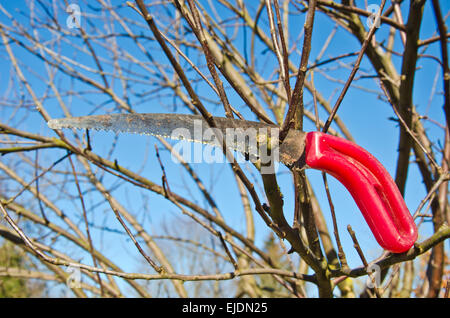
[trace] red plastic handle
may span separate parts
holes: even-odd
[[[395,253],[401,253],[406,251],[413,245],[417,238],[417,228],[400,192],[389,174],[377,159],[358,145],[344,139],[319,132],[309,132],[306,137],[305,159],[308,167],[327,172],[337,179],[347,188],[363,215],[378,243],[385,249]]]

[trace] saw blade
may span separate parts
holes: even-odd
[[[117,114],[99,115],[54,119],[48,121],[48,126],[53,129],[71,128],[100,130],[111,131],[118,133],[128,133],[149,135],[178,140],[186,140],[192,142],[198,142],[219,147],[221,146],[220,139],[217,138],[217,133],[225,139],[227,147],[246,154],[252,157],[257,157],[261,150],[261,145],[266,145],[270,135],[274,137],[271,144],[275,146],[278,137],[277,133],[278,127],[274,125],[258,122],[216,117],[213,118],[217,128],[211,128],[201,115],[170,114],[156,113],[146,114]]]

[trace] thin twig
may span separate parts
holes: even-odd
[[[282,50],[283,62],[285,82],[286,90],[288,99],[288,103],[290,102],[291,92],[290,84],[289,79],[289,55],[288,48],[286,42],[288,38],[284,33],[283,25],[282,25],[280,9],[279,7],[278,0],[274,0],[275,9],[277,20],[278,33],[279,33]],[[288,26],[286,26],[286,33],[288,30]]]
[[[221,232],[218,232],[218,236],[222,245],[223,246],[226,253],[230,261],[235,269],[235,270],[239,270],[239,268],[238,264],[232,255],[226,244],[226,243]]]
[[[44,170],[38,175],[33,178],[29,183],[22,187],[22,188],[15,196],[11,198],[7,201],[6,205],[16,200],[25,190],[29,188],[29,186],[48,172],[59,163],[61,162],[72,154],[73,153],[69,152],[68,153],[53,163],[48,168]]]
[[[432,0],[432,5],[437,23],[438,31],[439,29],[440,41],[441,53],[442,57],[443,75],[444,102],[444,106],[443,106],[447,124],[447,129],[450,129],[450,73],[449,60],[448,45],[446,37],[447,33],[447,27],[444,20],[441,12],[440,5],[438,0]]]
[[[38,173],[38,166],[39,168],[38,159],[38,151],[36,151],[35,156],[35,172],[36,190],[38,201],[40,211],[43,218],[46,222],[47,223],[49,222],[45,213],[44,207],[42,205],[42,200],[39,198],[41,198],[39,188],[39,178],[37,177]]]
[[[444,294],[444,298],[449,298],[450,284],[450,280],[447,280],[447,281]]]
[[[89,223],[87,218],[87,214],[84,200],[80,185],[78,181],[78,178],[76,170],[72,160],[70,156],[68,157],[75,181],[76,187],[78,192],[78,196],[80,199],[80,201],[83,213],[83,217],[85,224],[85,228],[88,241],[89,245],[90,252],[93,262],[94,266],[97,267],[97,258],[95,257],[93,244],[89,228]],[[98,282],[100,287],[101,294],[103,297],[104,293],[104,289],[102,281],[99,273],[96,273]]]
[[[361,62],[366,50],[369,45],[372,38],[374,34],[377,29],[377,25],[376,20],[371,27],[361,47],[361,49],[356,60],[352,70],[338,98],[324,126],[322,130],[323,132],[327,132],[344,98],[344,97],[348,90],[359,68]],[[378,13],[375,19],[378,20],[385,5],[386,0],[382,0],[380,6]]]
[[[296,81],[292,94],[287,113],[280,132],[280,141],[283,141],[286,136],[289,129],[295,126],[294,121],[297,114],[298,116],[297,129],[303,129],[303,92],[309,57],[311,50],[312,33],[313,29],[316,6],[316,0],[310,0],[309,3],[306,19],[304,26],[304,39],[300,64]]]
[[[426,149],[411,130],[406,123],[400,114],[398,110],[398,105],[394,105],[392,100],[383,82],[384,81],[380,81],[380,85],[385,95],[392,107],[399,120],[404,128],[413,139],[427,156],[437,171],[441,171],[442,170],[439,166],[435,161],[433,157]]]
[[[269,22],[271,36],[275,53],[277,57],[280,68],[280,78],[285,88],[286,93],[288,102],[290,102],[290,91],[289,76],[288,65],[285,63],[288,62],[287,53],[284,38],[282,31],[281,23],[280,19],[278,1],[274,0],[275,5],[278,24],[278,33],[275,27],[275,17],[272,10],[272,6],[270,0],[266,0],[266,5]],[[280,42],[279,43],[278,34],[280,38]]]
[[[25,244],[28,247],[39,257],[48,263],[56,265],[70,266],[86,270],[90,272],[96,272],[133,280],[139,279],[146,280],[169,280],[192,281],[217,280],[229,280],[239,276],[252,275],[276,275],[295,278],[315,283],[316,281],[314,275],[309,275],[272,268],[258,268],[236,271],[229,273],[205,275],[188,275],[167,273],[155,274],[128,273],[100,268],[87,265],[75,262],[70,262],[60,258],[49,257],[37,248],[33,242],[29,239],[11,218],[0,200],[0,209],[5,219],[11,226]]]
[[[367,269],[369,265],[364,255],[357,239],[356,236],[355,232],[352,229],[350,225],[349,224],[347,228],[350,235],[354,244],[354,248],[355,248],[362,261],[365,268]],[[381,294],[380,294],[378,289],[376,285],[375,287],[375,278],[372,277],[372,273],[367,272],[369,273],[368,274],[374,284],[374,286],[373,288],[377,297],[380,298],[381,298]]]
[[[325,172],[322,172],[322,176],[325,189],[330,208],[332,218],[333,226],[333,231],[338,249],[338,256],[341,263],[342,268],[346,268],[349,266],[348,265],[344,251],[342,246],[338,229],[336,215],[334,205],[332,201],[327,179],[327,176]]]

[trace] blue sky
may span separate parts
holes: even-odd
[[[391,175],[395,174],[399,130],[397,123],[388,118],[395,116],[390,106],[373,94],[353,87],[348,92],[339,110],[338,114],[346,124],[358,144],[373,154],[385,167]],[[341,184],[329,175],[328,179],[337,215],[341,239],[351,267],[362,265],[345,227],[350,223],[355,231],[362,247],[369,259],[379,256],[381,250],[350,195]],[[228,164],[192,164],[210,191],[229,224],[243,231],[245,220],[235,182]],[[160,233],[161,222],[172,223],[174,215],[180,215],[177,208],[155,194],[128,185],[117,188],[113,193],[128,210],[142,218],[144,226],[152,233]],[[120,135],[112,157],[122,165],[134,171],[140,170],[143,176],[160,184],[161,173],[154,151],[155,138],[135,135]],[[436,72],[438,72],[437,92],[442,91],[442,74],[435,60],[423,58],[419,60],[414,92],[414,103],[421,114],[426,114],[431,118],[443,123],[442,95],[436,94],[429,103]],[[201,205],[206,206],[198,190],[180,166],[172,162],[167,151],[160,152],[167,171],[168,180],[173,191],[177,191]],[[122,236],[117,241],[117,234],[102,234],[98,231],[92,230],[96,239],[109,235],[111,239],[104,241],[109,254],[128,271],[137,271],[136,261],[140,256],[136,254],[134,246]],[[116,109],[109,99],[93,94],[88,94],[81,98],[64,97],[65,101],[72,104],[71,111],[76,115],[100,114]],[[34,90],[41,96],[47,85],[36,74],[47,76],[42,61],[13,45],[14,52],[24,65],[30,66],[33,72],[26,72]],[[410,164],[405,200],[412,214],[426,194],[416,165]],[[100,199],[96,194],[89,194],[90,222],[116,229],[120,227],[106,204],[97,205]],[[339,29],[322,59],[360,50],[360,44],[344,30]],[[315,60],[334,25],[322,13],[316,13],[310,62]],[[18,113],[28,114],[26,122],[18,122],[19,115],[9,124],[48,136],[55,136],[40,116],[25,109],[17,109]],[[279,174],[279,183],[284,196],[286,218],[292,221],[293,201],[292,179],[286,168],[281,168]],[[317,70],[314,83],[320,92],[333,105],[343,85],[332,82]],[[133,105],[137,112],[171,112],[175,110],[172,98],[160,98]],[[307,174],[319,199],[330,229],[332,224],[320,172],[308,170]],[[17,1],[1,1],[1,5],[22,23],[24,28],[31,32],[28,19],[18,11],[28,14],[25,0]],[[113,134],[91,132],[93,150],[100,154],[107,154],[115,138]],[[429,1],[425,8],[421,39],[425,39],[435,35],[436,26]],[[5,50],[0,48],[1,94],[6,95],[11,68],[6,56]],[[257,41],[257,67],[267,66],[266,75],[270,73],[276,60],[273,54],[262,51],[263,45]],[[85,55],[78,54],[68,43],[61,47],[61,53],[95,68],[93,60]],[[327,74],[343,80],[350,74],[350,69],[331,64],[325,70]],[[290,16],[290,41],[298,40],[297,35],[303,24],[303,17]],[[87,84],[61,76],[59,85],[77,90],[88,90]],[[255,212],[257,243],[262,244],[269,232]],[[254,119],[243,106],[242,100],[234,93],[229,93],[230,102],[249,119]],[[425,126],[433,142],[443,141],[442,130],[427,122]],[[168,65],[167,60],[158,49],[156,43],[145,42],[155,60]],[[46,110],[54,117],[64,116],[54,98],[45,102]],[[379,90],[378,84],[371,78],[359,80],[356,84],[372,90]],[[127,39],[119,39],[123,47],[130,47],[129,52],[139,58],[144,57]],[[197,83],[194,87],[204,96],[217,99],[206,85]],[[430,234],[431,226],[429,221],[420,226],[419,242]],[[64,202],[64,208],[75,214],[80,212],[79,202]],[[42,155],[42,158],[48,158],[48,165],[56,158],[63,155],[62,150]],[[361,72],[375,74],[365,57],[361,65]],[[131,19],[140,19],[133,10],[121,8],[120,12]],[[254,181],[258,190],[261,182],[254,168],[248,178]],[[438,45],[433,43],[425,53],[440,56]],[[219,107],[208,105],[210,111],[217,116],[223,116],[223,110]],[[389,31],[384,24],[375,35],[381,38]],[[0,112],[2,118],[9,118],[12,109],[2,108]],[[133,91],[145,91],[150,89],[143,84],[133,87]],[[85,3],[80,3],[81,10],[96,15]],[[43,41],[51,37],[50,33],[38,29]],[[449,1],[441,1],[442,11],[446,13],[449,9]],[[305,121],[305,130],[315,130],[314,123]],[[58,20],[62,25],[67,18],[63,12],[59,12]],[[114,184],[120,182],[115,177],[105,176],[105,180]],[[304,98],[310,110],[312,97],[308,92]],[[88,17],[81,20],[87,26],[97,20]],[[397,33],[396,51],[403,52]],[[236,42],[243,42],[244,33],[239,32]],[[327,116],[322,110],[319,117],[325,121]],[[0,22],[9,20],[0,12]],[[293,63],[298,64],[298,55],[293,54]],[[114,88],[121,92],[121,87],[117,80]],[[73,37],[74,45],[80,45],[80,40]],[[354,61],[357,57],[350,57],[342,62]],[[74,187],[67,186],[66,191],[77,191]],[[145,28],[139,31],[148,35],[150,31]],[[400,57],[394,57],[397,66],[401,61]],[[132,97],[131,102],[139,102],[138,97]],[[83,261],[90,263],[89,257],[84,257]],[[177,112],[183,105],[178,101]],[[144,71],[135,68],[140,74],[145,75]],[[302,37],[297,45],[301,47]],[[99,53],[103,49],[96,46]],[[114,0],[114,4],[123,3]],[[116,30],[121,31],[117,24]]]

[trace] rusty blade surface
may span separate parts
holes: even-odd
[[[128,133],[157,136],[161,137],[202,143],[221,147],[214,135],[218,133],[225,138],[227,147],[240,152],[250,154],[258,154],[261,146],[269,140],[273,142],[278,141],[278,126],[257,122],[217,117],[213,117],[217,127],[213,131],[201,115],[147,113],[145,114],[117,114],[99,115],[54,119],[48,121],[48,126],[53,129],[73,128],[80,129],[89,129],[111,131],[118,133]],[[295,165],[302,156],[305,142],[305,132],[291,130],[279,148],[279,158],[274,158],[289,166]]]

